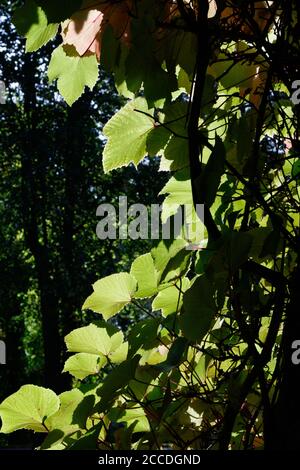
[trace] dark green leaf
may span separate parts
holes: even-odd
[[[212,284],[206,276],[204,275],[197,278],[190,289],[184,294],[183,301],[183,312],[180,318],[181,326],[183,330],[185,337],[192,341],[201,341],[210,328],[214,316],[216,312],[216,307],[214,297],[214,292]]]
[[[203,195],[203,199],[209,208],[215,200],[218,188],[220,184],[221,178],[224,172],[225,158],[225,148],[223,143],[221,139],[216,135],[216,143],[208,162],[204,168],[199,182],[201,194]]]

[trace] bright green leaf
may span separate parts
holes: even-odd
[[[157,287],[158,275],[155,268],[153,259],[150,252],[146,254],[139,256],[132,264],[130,273],[137,281],[138,289],[134,295],[135,298],[139,298],[150,297],[154,295],[157,291]]]
[[[2,421],[2,425],[1,432],[6,434],[21,429],[28,429],[40,432],[48,432],[44,425],[45,420],[55,413],[59,408],[60,402],[58,397],[52,390],[33,385],[24,385],[15,393],[11,395],[2,402],[0,406],[0,414]]]
[[[52,54],[48,70],[48,77],[50,82],[57,79],[57,83],[58,89],[68,104],[71,105],[83,94],[86,85],[92,90],[98,79],[98,63],[95,55],[89,55],[81,57],[75,52],[71,46],[59,46]]]
[[[187,277],[177,281],[175,285],[172,285],[162,289],[155,298],[152,304],[152,310],[161,310],[164,317],[165,317],[173,313],[176,313],[180,311],[182,306],[183,294],[188,288],[190,283]]]
[[[152,130],[154,125],[153,110],[149,110],[145,99],[140,97],[130,102],[126,105],[111,118],[105,126],[103,131],[108,140],[103,153],[103,165],[105,173],[128,164],[132,162],[136,165],[147,155],[147,137]]]
[[[75,329],[65,337],[65,341],[69,352],[81,352],[98,355],[102,355],[107,356],[111,349],[111,339],[107,332],[105,328],[100,328],[93,324],[88,325],[88,326]]]
[[[50,417],[48,418],[46,423],[47,427],[50,431],[56,429],[63,430],[64,434],[66,434],[80,428],[74,417],[74,413],[77,408],[84,398],[83,393],[78,389],[72,389],[74,390],[66,391],[59,395],[60,403],[60,407],[58,411]]]
[[[130,302],[136,290],[136,280],[129,273],[119,273],[117,274],[113,274],[99,280],[93,285],[94,293],[88,297],[83,306],[83,309],[90,309],[98,313],[101,313],[106,320],[108,319],[117,313],[126,305]]]
[[[68,372],[75,377],[82,380],[89,375],[93,375],[97,374],[102,367],[107,363],[105,357],[98,356],[94,354],[84,353],[79,353],[74,355],[67,359],[64,366],[63,372]]]
[[[44,45],[56,35],[58,31],[58,24],[48,24],[47,16],[41,7],[40,7],[32,0],[26,0],[25,5],[18,9],[16,11],[13,17],[13,22],[20,34],[26,37],[26,52],[34,52]]]
[[[128,351],[128,342],[124,342],[115,350],[109,353],[109,356],[108,356],[111,362],[115,364],[118,364],[126,360],[127,359]]]

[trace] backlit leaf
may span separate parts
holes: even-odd
[[[98,313],[101,313],[106,320],[108,319],[117,313],[126,305],[130,302],[136,290],[137,283],[134,277],[127,273],[119,273],[117,274],[113,274],[99,280],[93,285],[94,293],[88,297],[83,306],[83,309],[90,309]]]
[[[57,395],[52,390],[33,385],[24,385],[15,393],[11,395],[2,402],[0,406],[0,416],[2,420],[2,424],[1,433],[9,433],[21,429],[28,429],[40,432],[48,432],[44,424],[47,418],[56,413],[60,405],[60,401]]]

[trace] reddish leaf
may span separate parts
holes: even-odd
[[[106,27],[109,23],[112,27],[116,36],[117,37],[128,43],[130,36],[130,11],[132,0],[125,0],[117,3],[109,3],[101,1],[97,3],[86,2],[81,10],[74,14],[71,18],[64,23],[62,35],[64,44],[73,45],[80,56],[90,53],[95,53],[100,60],[101,41],[102,35]]]

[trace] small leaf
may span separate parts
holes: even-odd
[[[183,278],[182,280],[178,280],[175,285],[172,285],[162,289],[155,298],[152,304],[152,311],[161,310],[164,317],[174,313],[180,312],[182,305],[183,298],[183,294],[188,288],[190,283],[187,278]]]
[[[162,274],[161,278],[161,282],[166,283],[170,282],[186,273],[188,269],[190,263],[191,257],[191,251],[185,248],[180,251],[173,257],[171,258]]]
[[[117,274],[113,274],[99,280],[93,285],[94,293],[88,297],[83,306],[83,309],[90,309],[98,313],[101,313],[106,320],[108,319],[117,313],[126,305],[130,302],[136,290],[136,285],[137,283],[133,276],[127,273],[119,273]]]
[[[64,98],[68,105],[72,105],[82,94],[86,86],[92,90],[98,79],[98,63],[95,55],[89,55],[81,57],[75,52],[71,46],[59,46],[52,54],[48,70],[48,77],[50,82],[57,79],[58,90]],[[69,55],[65,52],[68,51]]]
[[[137,281],[138,285],[138,289],[134,295],[135,298],[141,298],[150,297],[154,295],[157,291],[157,279],[158,275],[155,269],[154,262],[152,257],[150,253],[139,256],[132,264],[130,273]]]
[[[47,418],[56,413],[60,405],[60,401],[57,395],[52,390],[33,385],[23,385],[18,391],[7,398],[0,404],[0,416],[2,420],[2,425],[1,432],[7,434],[20,429],[28,429],[40,432],[47,432],[47,428],[43,424]]]
[[[161,216],[163,224],[171,215],[176,214],[178,207],[185,204],[190,206],[191,209],[193,207],[193,203],[189,171],[190,170],[186,168],[175,173],[159,193],[160,195],[169,193],[168,194],[163,203],[162,216]]]
[[[174,240],[161,240],[156,247],[151,250],[151,254],[154,260],[155,267],[159,274],[162,274],[170,260],[178,254],[182,249],[186,247],[186,242],[182,239],[176,239]]]
[[[117,349],[113,351],[109,354],[109,358],[112,363],[118,364],[126,360],[127,359],[128,351],[128,342],[123,342]]]
[[[114,169],[119,168],[132,162],[136,165],[147,155],[147,140],[149,133],[153,130],[154,126],[153,110],[149,110],[145,99],[140,97],[127,104],[111,118],[105,126],[103,131],[108,140],[103,153],[103,162],[104,172],[106,173]],[[150,116],[144,114],[146,113],[150,114]]]
[[[102,355],[107,356],[111,350],[111,346],[112,344],[111,339],[107,332],[105,328],[100,328],[93,324],[87,325],[89,326],[79,328],[74,330],[65,337],[65,341],[69,352],[80,352],[98,355]]]
[[[168,168],[164,168],[169,171],[174,171],[179,170],[188,166],[189,164],[188,141],[179,137],[173,135],[167,145],[164,151],[164,158],[168,161],[163,161],[160,167],[161,171],[164,169],[163,165],[166,166],[168,165]]]
[[[75,377],[81,380],[90,375],[98,374],[99,370],[107,363],[105,357],[101,357],[94,354],[84,353],[79,353],[74,355],[67,359],[64,366],[63,372],[68,372]]]
[[[47,16],[42,8],[38,6],[33,0],[27,0],[24,6],[16,10],[12,20],[17,29],[18,33],[26,37],[26,52],[34,52],[44,45],[56,35],[58,31],[58,24],[48,24]]]

